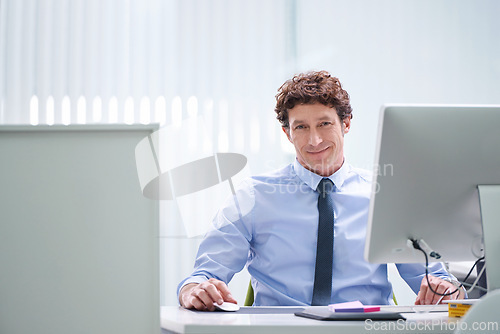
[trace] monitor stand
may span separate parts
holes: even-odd
[[[478,185],[479,195],[479,200],[481,215],[483,229],[484,249],[486,267],[487,283],[488,291],[491,291],[500,289],[500,204],[500,185]]]

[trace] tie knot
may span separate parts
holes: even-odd
[[[332,191],[334,186],[333,182],[329,179],[327,178],[323,178],[320,182],[317,188],[318,193],[324,197]]]

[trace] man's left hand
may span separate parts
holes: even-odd
[[[459,287],[457,292],[455,292],[451,295],[445,296],[442,299],[441,298],[442,296],[431,291],[429,285],[425,276],[424,276],[421,283],[420,290],[415,301],[415,305],[428,305],[435,304],[441,299],[441,300],[441,304],[443,300],[458,299],[463,299],[465,295],[463,289]],[[429,274],[429,282],[433,290],[438,293],[443,294],[452,292],[457,290],[457,287],[452,283],[437,277],[431,276]]]

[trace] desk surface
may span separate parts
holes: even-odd
[[[272,308],[267,307],[269,314],[244,314],[225,312],[200,312],[187,310],[177,307],[163,307],[161,311],[161,319],[162,333],[180,333],[184,334],[193,333],[267,333],[278,334],[282,333],[297,334],[331,333],[334,331],[340,333],[372,333],[376,332],[395,333],[453,333],[457,326],[458,320],[454,318],[448,318],[447,312],[417,313],[402,313],[408,320],[390,321],[321,321],[294,316],[295,307],[290,307],[290,313],[283,313],[283,307]],[[245,307],[241,311],[247,311]]]

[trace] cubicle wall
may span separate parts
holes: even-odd
[[[158,203],[142,196],[137,176],[134,152],[137,142],[158,128],[156,126],[132,125],[77,125],[69,126],[0,126],[0,333],[25,334],[90,333],[94,334],[159,333],[159,286]]]

